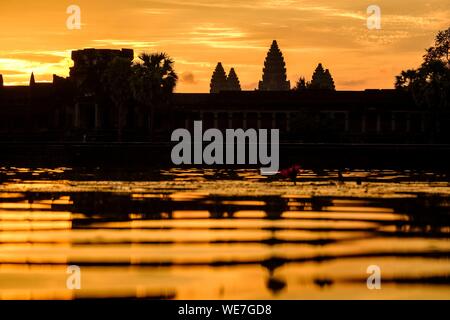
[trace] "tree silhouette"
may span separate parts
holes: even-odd
[[[450,81],[450,63],[449,59],[450,37],[450,27],[447,30],[438,32],[435,41],[435,46],[428,48],[424,57],[424,61],[418,69],[411,69],[403,71],[396,77],[395,86],[398,89],[405,90],[411,92],[417,104],[430,109],[443,109],[449,107]]]
[[[293,89],[295,91],[304,91],[308,89],[310,85],[310,82],[307,82],[305,78],[304,77],[300,77],[295,86]]]
[[[435,46],[427,49],[427,53],[424,57],[425,61],[431,61],[440,60],[449,67],[450,61],[450,26],[448,29],[443,31],[439,31],[435,39]]]
[[[154,121],[155,109],[168,101],[173,92],[177,82],[178,77],[174,70],[174,61],[165,53],[158,53],[152,54],[144,53],[139,56],[139,61],[133,65],[132,70],[133,70],[132,75],[131,87],[133,96],[136,100],[147,108],[148,112],[148,121],[150,137],[152,137],[154,126]]]

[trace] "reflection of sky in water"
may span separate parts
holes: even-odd
[[[449,298],[450,250],[450,190],[448,176],[439,173],[404,171],[342,171],[342,179],[337,171],[305,172],[300,175],[296,186],[290,181],[258,176],[257,170],[228,170],[174,169],[155,171],[94,170],[62,168],[52,169],[0,168],[0,298],[9,299],[111,297],[144,297],[191,299],[225,299],[416,298]],[[66,267],[69,263],[82,266],[82,290],[73,292],[66,289]],[[374,263],[382,268],[382,291],[369,291],[366,286],[366,268]]]

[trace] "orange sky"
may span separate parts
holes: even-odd
[[[338,90],[358,90],[366,88],[393,88],[394,77],[403,69],[419,66],[425,48],[431,45],[436,31],[450,27],[450,2],[446,0],[379,0],[375,1],[341,0],[213,0],[75,0],[71,1],[57,0],[0,0],[0,71],[7,85],[28,83],[30,72],[34,71],[37,81],[50,81],[53,73],[67,77],[71,63],[69,51],[88,47],[103,48],[134,48],[136,53],[143,52],[165,51],[175,59],[180,81],[177,88],[177,92],[208,92],[211,74],[217,62],[221,61],[226,69],[235,67],[243,88],[251,90],[256,88],[261,76],[264,59],[273,39],[277,39],[286,59],[288,76],[293,86],[301,74],[309,80],[318,62],[322,62],[332,73]],[[382,13],[382,30],[368,30],[366,26],[366,8],[373,3],[379,5]],[[76,3],[81,9],[82,30],[70,30],[66,29],[67,7]]]

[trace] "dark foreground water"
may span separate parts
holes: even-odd
[[[0,168],[0,299],[59,299],[124,297],[186,299],[424,299],[432,298],[450,299],[450,191],[449,176],[435,172],[395,171],[343,171],[341,178],[336,171],[304,171],[296,185],[289,181],[259,176],[257,170],[229,170],[172,169],[153,171],[144,171],[61,168],[5,168]],[[66,287],[68,265],[78,265],[81,269],[81,290],[71,290]],[[377,265],[381,271],[381,290],[369,290],[367,286],[367,267]]]

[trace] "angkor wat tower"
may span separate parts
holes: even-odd
[[[216,67],[211,79],[210,88],[210,93],[218,93],[222,91],[227,91],[228,89],[228,85],[227,76],[221,62],[219,62]]]
[[[287,82],[286,67],[282,52],[280,50],[276,41],[274,40],[268,53],[264,63],[263,74],[262,81],[259,82],[259,90],[264,91],[290,91],[290,81]]]
[[[312,79],[309,87],[310,89],[331,90],[335,90],[335,86],[334,81],[328,69],[324,70],[324,69],[321,63],[319,63],[312,76]]]
[[[236,73],[234,68],[231,68],[231,69],[227,78],[228,86],[228,90],[231,91],[241,91],[241,87],[239,79]]]

